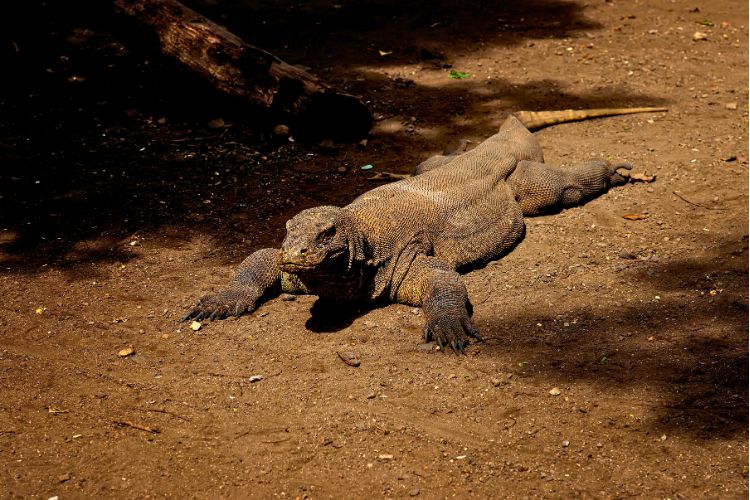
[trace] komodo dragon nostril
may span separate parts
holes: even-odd
[[[307,251],[307,249],[305,248],[301,248],[299,251],[300,254],[305,254]]]

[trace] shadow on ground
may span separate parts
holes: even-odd
[[[559,312],[564,318],[515,307],[517,313],[509,318],[491,319],[485,335],[487,347],[482,351],[490,356],[506,355],[510,352],[524,361],[522,375],[563,383],[584,380],[599,387],[602,399],[619,397],[629,386],[646,384],[653,389],[653,397],[641,403],[658,416],[655,426],[676,433],[690,433],[702,438],[726,438],[746,431],[748,424],[748,360],[747,238],[740,241],[726,241],[716,255],[688,260],[631,266],[621,278],[633,283],[646,283],[664,292],[661,300],[648,303],[636,302],[603,311],[589,306]],[[737,255],[736,262],[727,261],[727,254]],[[539,329],[529,329],[524,325],[543,324]],[[575,326],[564,323],[576,317]],[[623,408],[624,415],[631,409]]]
[[[356,90],[387,116],[419,113],[420,134],[381,135],[365,152],[345,147],[342,155],[322,156],[315,147],[273,140],[269,115],[224,100],[128,31],[131,27],[100,4],[77,10],[36,2],[17,8],[16,20],[2,41],[5,64],[17,78],[5,80],[1,88],[0,154],[4,157],[0,174],[0,248],[7,257],[1,265],[31,272],[43,265],[68,266],[97,261],[125,261],[129,256],[116,247],[132,234],[154,231],[179,240],[197,232],[210,236],[220,249],[237,248],[244,254],[249,249],[278,244],[284,221],[303,208],[321,204],[345,204],[371,186],[352,166],[373,162],[380,148],[398,147],[409,152],[403,163],[389,168],[404,171],[456,139],[456,130],[482,130],[489,136],[496,126],[496,113],[489,110],[662,104],[660,100],[611,87],[586,96],[567,92],[553,79],[517,85],[502,78],[487,82],[447,80],[441,87],[424,87],[407,80],[389,78],[375,69],[384,62],[376,47],[402,45],[407,32],[409,50],[399,51],[387,64],[423,60],[444,64],[470,41],[501,45],[522,43],[528,37],[567,37],[575,30],[598,30],[575,4],[560,1],[444,3],[363,2],[303,4],[271,2],[261,4],[213,3],[205,12],[258,44],[301,62],[321,52],[336,67],[351,68],[345,79],[356,82]],[[226,126],[212,129],[206,122],[223,117]],[[347,174],[336,172],[344,164]]]

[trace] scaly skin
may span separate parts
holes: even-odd
[[[228,288],[202,298],[184,319],[213,319],[250,312],[263,301],[280,293],[308,293],[340,301],[370,301],[395,302],[422,307],[426,317],[425,336],[428,341],[434,338],[441,348],[449,346],[456,352],[464,352],[468,337],[480,338],[471,320],[472,310],[467,291],[458,271],[494,260],[511,250],[524,236],[523,216],[559,210],[605,192],[608,188],[625,182],[630,165],[592,162],[564,171],[544,164],[542,150],[533,135],[513,116],[504,122],[499,132],[468,152],[440,157],[434,161],[421,164],[419,175],[379,187],[365,193],[343,208],[324,206],[303,211],[287,222],[287,234],[280,250],[265,249],[255,252],[240,265],[236,276]]]

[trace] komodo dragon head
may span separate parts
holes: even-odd
[[[351,242],[347,235],[344,213],[341,208],[332,206],[322,206],[304,210],[295,216],[286,223],[287,234],[281,246],[280,265],[282,271],[295,274],[332,269],[337,270],[342,273],[351,268],[353,253],[350,248]]]

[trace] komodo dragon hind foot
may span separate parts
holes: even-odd
[[[610,178],[609,182],[611,186],[616,186],[621,185],[627,183],[630,176],[629,172],[633,167],[632,163],[626,162],[620,162],[612,164],[609,168],[610,172]],[[623,168],[624,172],[619,171]]]

